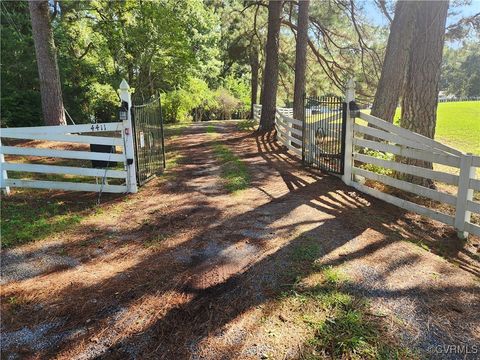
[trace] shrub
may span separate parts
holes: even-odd
[[[379,166],[371,164],[365,164],[365,163],[361,165],[363,169],[384,175],[390,175],[394,172],[390,169],[389,169]],[[379,159],[386,160],[394,160],[394,155],[389,153],[384,153],[379,151],[368,149],[365,151],[365,155],[368,155]]]
[[[224,88],[218,88],[216,98],[218,110],[218,117],[221,119],[232,119],[232,113],[237,109],[240,104],[240,101],[232,95],[229,91]]]

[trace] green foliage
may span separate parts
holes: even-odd
[[[380,174],[386,175],[390,175],[394,172],[390,169],[386,168],[372,164],[363,164],[362,162],[361,168]],[[365,155],[368,155],[379,159],[392,161],[393,159],[394,161],[394,155],[390,153],[386,153],[374,150],[368,149],[365,151]]]
[[[33,41],[27,2],[10,2],[2,1],[0,6],[1,14],[1,55],[2,59],[1,72],[1,120],[2,126],[28,126],[40,124],[42,119],[37,67],[34,54]]]
[[[219,119],[231,119],[233,111],[238,107],[240,103],[238,99],[233,96],[229,91],[223,88],[219,88],[216,93],[217,110],[219,114]]]
[[[113,121],[117,116],[118,97],[115,92],[122,78],[126,79],[135,91],[134,98],[141,102],[160,91],[163,95],[166,122],[238,118],[248,118],[251,102],[252,59],[258,59],[260,71],[260,89],[265,58],[264,49],[267,12],[264,7],[236,0],[227,2],[194,0],[187,1],[161,0],[144,1],[128,0],[121,1],[93,0],[83,1],[65,0],[58,2],[50,2],[55,43],[57,48],[65,108],[77,123],[88,122],[93,117],[100,121]],[[323,44],[307,54],[307,93],[312,95],[339,94],[346,78],[355,73],[361,96],[373,95],[388,29],[362,21],[362,6],[356,6],[358,27],[354,28],[350,8],[319,1],[311,3],[310,8],[312,44]],[[6,126],[37,125],[42,122],[38,78],[27,2],[2,2],[1,11],[2,34],[1,38],[2,58],[1,77],[2,124]],[[480,84],[478,45],[471,42],[458,50],[447,50],[443,85],[456,88],[454,92],[466,96],[478,95]],[[281,33],[278,94],[278,105],[290,104],[293,97],[295,50],[295,35],[287,26]],[[297,6],[283,9],[292,13],[289,18],[295,20]],[[359,44],[358,28],[364,45]]]
[[[118,106],[118,97],[115,91],[111,85],[107,84],[94,83],[91,87],[87,90],[86,95],[89,101],[89,107],[86,112],[92,114],[95,118],[106,122],[115,121],[115,117]]]
[[[178,89],[167,93],[163,96],[162,101],[162,110],[165,122],[167,123],[172,122],[182,121],[186,121],[190,120],[191,101],[188,92],[182,89]]]
[[[463,46],[457,49],[448,47],[445,48],[442,66],[442,73],[440,87],[443,90],[458,97],[476,97],[480,96],[480,45],[476,42],[465,42]]]
[[[52,1],[52,25],[58,58],[65,107],[76,123],[89,122],[92,116],[101,121],[111,121],[117,117],[118,98],[115,91],[124,77],[135,90],[135,99],[148,99],[158,91],[173,93],[167,97],[167,114],[175,118],[188,119],[192,108],[198,105],[198,99],[189,99],[191,86],[188,79],[197,78],[207,84],[214,84],[220,72],[219,33],[216,29],[220,20],[213,7],[200,0],[183,1],[165,0],[139,2],[134,0],[119,1],[93,0],[82,2],[68,0],[54,3],[57,8],[54,18]],[[27,2],[2,2],[1,10],[2,28],[1,46],[2,50],[2,124],[10,126],[40,125],[42,118],[37,70]]]
[[[237,100],[238,98],[238,103],[237,107],[239,111],[244,112],[249,112],[251,105],[251,90],[249,82],[245,77],[241,78],[237,78],[230,74],[225,80],[225,87]]]
[[[190,77],[184,87],[179,89],[168,92],[163,96],[163,112],[164,118],[167,123],[190,121],[198,121],[214,119],[231,119],[233,115],[240,116],[244,116],[249,107],[249,103],[244,102],[237,96],[242,96],[244,100],[248,95],[248,91],[243,83],[230,79],[227,83],[233,89],[231,90],[220,86],[216,91],[210,89],[206,81],[198,78]]]

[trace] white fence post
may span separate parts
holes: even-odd
[[[138,190],[136,178],[135,152],[134,145],[134,137],[132,122],[132,104],[131,95],[129,91],[129,86],[125,79],[123,79],[120,85],[119,90],[120,99],[128,104],[127,115],[127,119],[122,119],[123,123],[124,131],[122,135],[125,137],[125,154],[127,162],[126,166],[128,174],[127,184],[128,192],[132,193],[136,193]]]
[[[7,171],[3,169],[3,163],[5,162],[4,155],[3,153],[0,153],[0,187],[5,195],[9,195],[10,193],[10,187],[5,185],[5,180],[8,179]],[[0,139],[0,148],[2,144]]]
[[[345,150],[344,173],[342,177],[344,183],[350,186],[352,182],[353,151],[353,133],[354,117],[351,117],[350,108],[350,102],[355,100],[355,81],[352,77],[347,83],[346,87],[345,100],[347,104],[346,108],[347,114],[346,113]]]
[[[455,227],[459,238],[464,239],[468,238],[468,232],[465,231],[465,223],[470,222],[471,216],[471,212],[467,210],[468,202],[473,200],[473,189],[470,189],[470,179],[475,177],[475,169],[472,165],[472,161],[473,157],[472,154],[461,155],[460,172],[458,186],[456,209],[455,216]]]

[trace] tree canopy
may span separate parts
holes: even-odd
[[[56,47],[65,109],[75,122],[114,121],[119,100],[116,91],[121,79],[125,78],[134,90],[134,101],[141,103],[160,93],[162,97],[167,121],[196,120],[247,116],[252,102],[260,98],[265,61],[268,15],[268,1],[217,0],[157,1],[129,0],[119,1],[95,0],[81,1],[49,1],[51,24]],[[306,78],[306,92],[313,95],[341,94],[346,80],[353,75],[357,78],[359,100],[371,103],[379,80],[390,27],[370,21],[365,3],[358,1],[311,1],[309,14]],[[1,44],[2,54],[1,81],[2,126],[26,126],[42,124],[40,89],[28,4],[24,1],[1,3]],[[478,43],[474,38],[454,48],[446,48],[443,64],[441,89],[459,96],[479,96]],[[277,104],[292,106],[294,94],[294,77],[298,11],[297,2],[285,1],[282,8],[279,53]],[[447,38],[462,40],[471,29],[476,29],[478,17],[459,18],[447,26]],[[379,7],[390,25],[394,2],[378,1]]]

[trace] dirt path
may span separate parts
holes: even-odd
[[[304,169],[269,136],[257,137],[238,131],[235,122],[191,125],[170,144],[178,164],[164,176],[151,182],[138,194],[106,203],[101,209],[68,232],[2,254],[2,354],[17,358],[52,358],[75,359],[110,358],[203,359],[301,359],[308,350],[312,329],[293,316],[298,297],[284,294],[298,294],[302,287],[315,286],[318,269],[337,269],[345,278],[342,289],[368,300],[368,308],[385,337],[398,344],[416,350],[421,358],[466,358],[461,354],[432,352],[443,344],[478,346],[480,341],[479,265],[476,256],[461,246],[454,246],[456,256],[443,258],[417,245],[442,242],[453,244],[453,230],[401,211],[346,187],[339,179]],[[227,146],[248,165],[250,188],[231,195],[222,187],[221,168],[213,150],[215,142]],[[214,126],[218,135],[207,134],[207,126]],[[54,259],[53,264],[40,264],[42,259]]]

